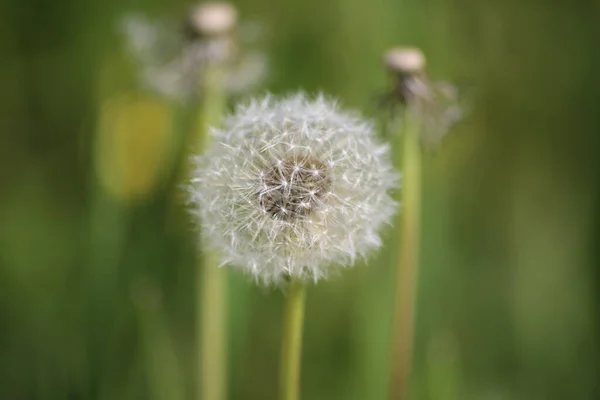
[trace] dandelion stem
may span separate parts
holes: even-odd
[[[418,283],[420,219],[421,175],[420,120],[415,109],[409,105],[406,110],[402,127],[403,149],[402,163],[403,177],[402,206],[403,212],[399,214],[397,224],[400,228],[400,244],[396,258],[397,267],[396,278],[394,344],[393,361],[394,359],[391,399],[396,400],[405,400],[408,395],[408,384],[411,372],[416,295]]]
[[[199,337],[198,356],[200,378],[199,382],[198,397],[203,400],[222,400],[226,398],[227,342],[226,313],[227,277],[224,269],[219,268],[217,256],[209,251],[203,250],[197,266],[197,289],[198,333]],[[202,151],[208,146],[210,140],[209,129],[217,125],[225,107],[225,94],[223,88],[222,71],[215,65],[208,65],[202,76],[202,98],[198,123],[198,133],[196,146]]]
[[[226,277],[224,269],[218,267],[217,261],[213,255],[205,252],[199,266],[199,274],[201,292],[198,297],[200,314],[200,325],[201,331],[199,355],[201,376],[200,383],[199,399],[214,400],[222,400],[226,398],[226,372],[227,366],[226,359],[227,355],[226,346]]]
[[[298,400],[300,397],[300,368],[303,324],[305,303],[305,284],[296,280],[292,280],[289,286],[286,300],[283,329],[282,334],[282,341],[280,367],[279,400]]]

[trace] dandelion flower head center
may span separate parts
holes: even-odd
[[[331,174],[326,164],[315,158],[297,155],[267,166],[259,175],[257,199],[262,210],[274,218],[291,221],[308,215],[319,207],[319,205],[331,188],[332,180]]]

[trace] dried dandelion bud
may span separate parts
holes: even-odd
[[[190,187],[191,203],[202,224],[203,234],[210,245],[222,253],[225,262],[252,275],[259,282],[278,285],[289,279],[312,280],[317,281],[327,276],[335,266],[350,267],[357,257],[364,257],[382,244],[379,233],[396,211],[396,204],[388,193],[398,185],[398,175],[393,171],[388,147],[377,140],[370,124],[338,110],[335,103],[320,96],[314,100],[300,94],[278,100],[268,96],[237,107],[235,113],[226,119],[223,129],[214,131],[214,146],[203,156],[194,157],[195,167]]]
[[[237,11],[233,5],[223,2],[216,2],[212,3],[202,3],[193,8],[189,15],[188,24],[190,31],[201,37],[222,35],[230,33],[234,28],[237,22]]]
[[[398,47],[390,50],[385,54],[384,58],[386,66],[392,71],[394,72],[406,74],[412,74],[420,72],[424,70],[426,63],[424,55],[420,49],[411,47]]]
[[[386,66],[392,74],[392,86],[394,89],[392,96],[393,99],[405,105],[408,103],[418,103],[421,95],[427,91],[427,79],[425,73],[425,57],[420,49],[411,47],[398,47],[390,50],[384,55],[384,61]]]
[[[464,110],[455,87],[448,82],[430,82],[425,70],[426,64],[425,56],[420,49],[411,47],[398,47],[390,50],[384,55],[385,65],[392,74],[392,80],[391,89],[386,97],[391,106],[398,104],[405,108],[409,108],[418,115],[421,121],[420,135],[423,143],[430,147],[435,147],[454,125],[463,118]]]

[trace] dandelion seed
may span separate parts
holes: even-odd
[[[396,204],[388,193],[397,186],[398,176],[392,168],[388,146],[378,142],[370,124],[356,117],[339,111],[334,103],[320,96],[314,100],[300,94],[279,100],[266,96],[237,107],[235,113],[226,119],[223,129],[214,130],[214,145],[204,156],[194,157],[195,167],[190,187],[190,202],[201,221],[206,238],[210,245],[221,252],[231,265],[245,271],[264,284],[281,284],[290,278],[294,280],[318,280],[326,277],[334,268],[351,266],[356,258],[365,257],[380,244],[379,233],[396,211]]]

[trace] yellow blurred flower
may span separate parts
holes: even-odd
[[[96,169],[100,183],[111,195],[125,202],[132,203],[139,202],[151,196],[169,169],[174,147],[171,122],[171,110],[167,102],[146,95],[127,93],[110,98],[102,105],[95,149],[96,155]]]

